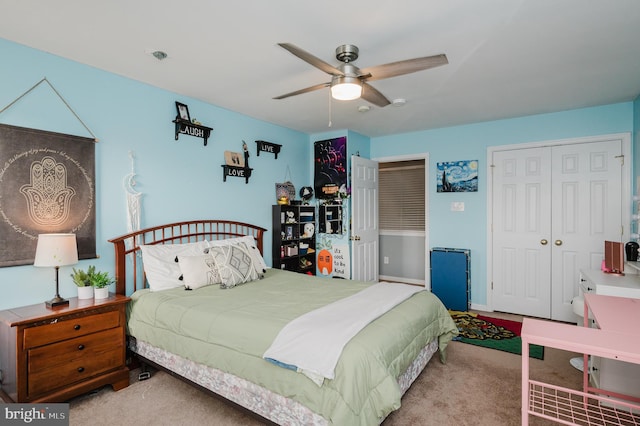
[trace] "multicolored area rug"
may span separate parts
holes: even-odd
[[[456,324],[460,334],[454,340],[475,345],[499,350],[521,355],[522,350],[520,334],[522,325],[520,322],[488,317],[468,312],[449,311]],[[530,357],[543,360],[544,355],[544,347],[537,345],[530,345]]]

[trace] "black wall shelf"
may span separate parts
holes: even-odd
[[[279,158],[278,157],[278,153],[280,152],[282,145],[269,142],[261,140],[256,140],[257,148],[257,156],[259,156],[261,151],[262,152],[266,152],[275,154],[275,159]]]
[[[248,183],[252,173],[253,168],[243,167],[238,167],[226,165],[220,165],[223,169],[223,182],[226,182],[227,175],[228,176],[240,177],[245,178],[245,183],[249,184]]]
[[[213,128],[197,124],[192,123],[188,121],[177,118],[173,122],[175,125],[175,140],[179,140],[179,134],[184,134],[192,136],[199,137],[203,138],[204,142],[204,146],[207,146],[208,139]]]

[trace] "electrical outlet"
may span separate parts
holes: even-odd
[[[384,264],[389,264],[389,257],[385,256],[383,259]]]

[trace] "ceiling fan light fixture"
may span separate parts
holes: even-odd
[[[360,81],[357,77],[342,76],[334,77],[331,87],[331,93],[333,98],[337,100],[352,100],[360,98],[362,91],[362,86]]]

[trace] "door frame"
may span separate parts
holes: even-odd
[[[487,255],[486,266],[487,270],[486,283],[486,308],[488,312],[493,312],[493,272],[492,268],[493,262],[493,231],[492,227],[493,209],[493,175],[491,171],[493,153],[499,151],[567,145],[597,142],[620,139],[622,143],[622,153],[625,161],[629,166],[623,168],[622,185],[623,209],[621,213],[621,221],[623,225],[621,232],[621,241],[626,241],[630,238],[631,230],[631,210],[632,190],[631,171],[633,164],[633,159],[631,155],[631,132],[562,139],[494,146],[487,147],[487,196],[486,200],[487,208]]]
[[[429,238],[430,234],[429,229],[429,180],[430,170],[429,155],[428,151],[423,153],[410,154],[372,158],[371,159],[380,163],[417,160],[424,160],[425,166],[425,233],[424,237],[425,251],[425,280],[424,285],[427,290],[431,290],[430,275],[430,259]]]

